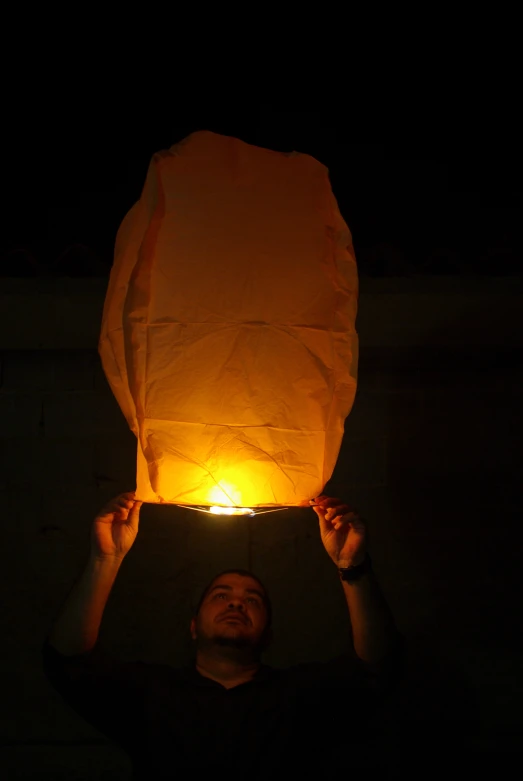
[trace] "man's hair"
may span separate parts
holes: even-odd
[[[267,612],[267,623],[265,629],[266,632],[271,626],[272,622],[272,605],[266,588],[260,579],[250,571],[242,569],[228,569],[214,576],[205,588],[198,602],[194,615],[197,616],[204,600],[210,589],[216,580],[220,577],[227,574],[238,574],[243,576],[247,576],[257,581],[261,588],[265,598],[263,599]]]

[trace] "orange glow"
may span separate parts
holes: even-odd
[[[219,483],[210,489],[207,495],[207,499],[206,504],[216,505],[220,504],[229,507],[241,506],[241,494],[234,485],[221,479]]]
[[[325,166],[307,154],[285,154],[253,146],[233,138],[202,130],[152,157],[141,197],[125,217],[119,229],[102,318],[99,351],[106,378],[137,441],[136,498],[145,502],[228,508],[230,513],[246,509],[302,506],[322,492],[334,470],[343,437],[345,420],[353,405],[357,387],[358,337],[355,329],[358,295],[358,275],[351,234],[339,211]]]

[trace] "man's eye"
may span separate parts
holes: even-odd
[[[249,601],[253,603],[257,606],[259,606],[259,603],[257,599],[253,597],[249,597],[248,600]],[[215,598],[220,598],[225,597],[227,596],[225,592],[220,592],[215,595]]]

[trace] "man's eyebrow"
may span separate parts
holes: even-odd
[[[214,586],[210,589],[208,593],[210,594],[217,589],[223,589],[232,590],[232,586],[219,584]],[[248,593],[253,593],[257,595],[265,602],[265,597],[263,593],[255,589],[249,588],[245,590]]]

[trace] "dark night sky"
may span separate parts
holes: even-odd
[[[449,130],[445,133],[418,127],[376,136],[373,141],[357,140],[342,122],[331,121],[320,114],[269,109],[239,114],[185,112],[182,123],[155,116],[145,130],[139,129],[127,112],[106,115],[87,106],[82,113],[50,112],[44,131],[33,136],[28,112],[12,124],[9,143],[4,148],[4,180],[11,200],[4,221],[0,248],[3,275],[15,275],[23,260],[12,249],[26,247],[41,264],[51,265],[69,244],[84,244],[94,251],[107,271],[110,265],[115,234],[121,220],[140,193],[152,153],[172,145],[194,130],[207,129],[236,136],[248,142],[283,151],[297,150],[313,155],[329,168],[332,185],[343,215],[351,229],[361,272],[376,275],[387,274],[379,259],[384,244],[401,255],[411,272],[504,274],[519,272],[521,253],[521,154],[516,142],[502,133]],[[445,257],[454,252],[454,265],[442,259],[431,266],[427,259],[436,248]]]

